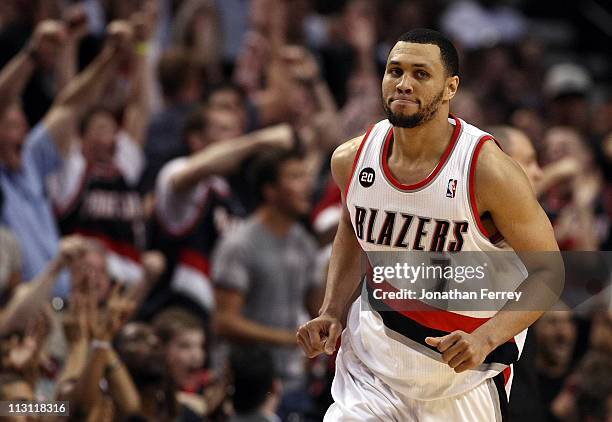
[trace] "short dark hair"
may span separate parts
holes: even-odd
[[[263,192],[265,186],[275,184],[278,180],[280,168],[286,162],[290,160],[303,160],[306,156],[304,151],[301,147],[297,146],[289,150],[277,148],[266,151],[257,155],[250,169],[251,176],[250,178],[253,182],[253,190],[256,196],[257,205],[261,205],[265,200]]]
[[[274,381],[276,377],[276,370],[271,353],[266,349],[258,345],[251,345],[248,347],[237,347],[231,350],[229,360],[232,376],[234,386],[232,396],[233,405],[236,411],[243,414],[252,412],[258,408],[265,400],[268,393],[272,390]]]
[[[119,126],[121,123],[121,113],[103,105],[96,105],[90,109],[84,114],[79,123],[78,129],[79,131],[79,135],[83,136],[89,125],[94,116],[101,114],[105,114],[111,116],[115,122]]]
[[[172,99],[176,98],[185,84],[199,76],[199,68],[196,62],[185,50],[178,48],[172,48],[163,53],[158,63],[157,70],[157,74],[160,84],[162,93],[165,98]]]
[[[167,345],[179,334],[189,330],[198,330],[204,332],[205,330],[202,321],[196,316],[188,310],[178,307],[170,307],[159,313],[153,320],[153,326],[155,331],[163,345]]]
[[[224,80],[218,83],[217,83],[210,86],[206,95],[206,99],[205,103],[209,103],[211,97],[218,92],[228,90],[237,93],[243,102],[246,102],[248,97],[246,91],[240,86],[231,81]]]
[[[459,60],[457,50],[451,41],[441,33],[432,29],[422,28],[418,28],[409,31],[403,34],[398,38],[397,42],[405,42],[423,44],[431,44],[439,46],[442,62],[447,72],[448,76],[459,76]]]

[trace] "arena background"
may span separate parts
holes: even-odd
[[[539,170],[534,188],[553,225],[562,251],[591,251],[585,259],[611,249],[612,170],[612,7],[605,1],[467,1],[164,0],[3,0],[0,4],[0,260],[0,400],[68,401],[71,416],[43,415],[50,420],[156,420],[319,421],[331,402],[329,389],[334,370],[333,355],[306,360],[295,343],[295,330],[320,306],[331,242],[340,213],[340,193],[332,181],[328,162],[334,148],[383,118],[379,86],[388,52],[401,33],[419,27],[435,28],[450,37],[460,51],[460,89],[450,108],[460,118],[504,138],[502,124],[524,131],[535,148]],[[612,316],[608,300],[594,306],[546,314],[533,328],[511,395],[511,421],[612,421]],[[281,165],[297,157],[305,164],[289,170]]]

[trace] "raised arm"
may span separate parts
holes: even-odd
[[[173,191],[183,191],[192,188],[201,180],[211,175],[225,175],[234,169],[248,156],[266,148],[274,147],[289,148],[293,142],[293,135],[290,127],[286,124],[280,124],[275,126],[259,130],[237,138],[216,142],[190,157],[187,165],[173,176],[170,183]]]
[[[65,28],[61,22],[47,20],[42,22],[36,27],[35,31],[30,40],[23,49],[4,66],[0,72],[0,115],[2,115],[8,106],[18,99],[36,67],[36,58],[42,48],[55,48],[62,42],[65,37]]]
[[[476,192],[477,206],[480,213],[490,212],[495,225],[506,241],[517,253],[523,262],[529,274],[517,290],[523,293],[523,300],[509,302],[493,317],[470,334],[460,331],[456,331],[444,337],[428,338],[426,342],[443,353],[443,358],[457,373],[480,366],[488,354],[535,322],[558,299],[563,282],[563,265],[550,221],[536,199],[533,189],[519,165],[506,155],[492,142],[486,142],[482,148],[476,167]]]
[[[87,35],[88,29],[87,16],[82,4],[74,4],[66,9],[63,19],[66,30],[66,36],[62,45],[58,53],[57,59],[55,62],[55,88],[56,92],[61,92],[77,74],[78,68],[78,50],[80,42],[85,35]]]
[[[148,127],[152,105],[152,94],[155,90],[154,86],[153,67],[150,61],[151,39],[154,33],[157,15],[150,1],[144,10],[135,14],[131,19],[134,28],[135,46],[132,62],[133,70],[131,81],[131,89],[125,112],[124,129],[137,144],[141,146],[144,144],[146,128]]]
[[[22,327],[28,316],[40,308],[50,299],[51,293],[57,278],[63,269],[82,256],[87,247],[84,239],[78,236],[70,236],[63,239],[60,244],[60,251],[58,255],[37,278],[26,284],[18,287],[14,296],[7,305],[3,312],[0,313],[0,334],[8,332],[16,328]]]
[[[297,335],[298,342],[310,359],[324,352],[330,355],[334,352],[337,340],[341,333],[350,306],[355,297],[360,281],[361,274],[360,269],[361,248],[353,231],[344,193],[350,181],[353,163],[363,135],[339,146],[333,154],[331,163],[333,176],[338,186],[343,191],[343,209],[337,232],[333,243],[332,252],[327,278],[326,291],[318,317],[310,321],[299,328]]]
[[[100,53],[87,68],[83,71],[60,92],[51,108],[44,118],[44,122],[60,153],[65,154],[76,124],[85,112],[99,99],[106,84],[112,77],[120,61],[131,48],[132,28],[128,22],[116,21],[108,25],[108,41]]]

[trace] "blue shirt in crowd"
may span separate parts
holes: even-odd
[[[0,163],[0,185],[4,194],[4,205],[0,218],[0,222],[7,225],[19,241],[22,253],[23,279],[29,281],[36,277],[56,255],[58,251],[59,235],[50,200],[46,195],[45,182],[47,176],[62,164],[62,158],[44,123],[40,123],[31,130],[26,139],[23,150],[23,165],[19,171],[10,171]],[[56,285],[54,294],[63,297],[67,296],[69,289],[68,278],[64,273]]]

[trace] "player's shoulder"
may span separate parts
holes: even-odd
[[[516,161],[514,160],[502,150],[494,140],[494,138],[490,137],[491,140],[484,142],[480,148],[476,165],[476,175],[478,179],[482,179],[497,183],[502,182],[512,182],[512,176],[519,176],[523,175],[523,171]]]
[[[533,189],[522,168],[493,141],[488,141],[483,143],[479,153],[476,165],[476,192],[479,204],[483,204],[482,209],[491,209],[491,204],[508,203],[524,200],[526,196],[533,197]]]
[[[332,155],[331,164],[332,174],[337,184],[343,189],[344,189],[350,178],[353,164],[355,160],[366,133],[364,133],[343,143],[336,148]]]

